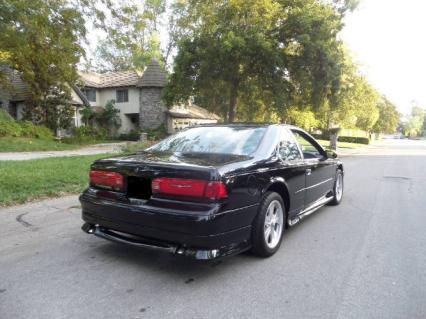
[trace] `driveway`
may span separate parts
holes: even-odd
[[[344,158],[346,173],[345,196],[341,206],[323,208],[286,232],[283,245],[276,255],[268,259],[261,259],[245,254],[214,263],[205,264],[107,242],[82,232],[77,196],[72,196],[0,210],[0,318],[247,318],[426,318],[426,146],[423,142],[393,141],[365,155]]]
[[[126,144],[124,141],[119,143],[112,143],[98,144],[85,147],[75,150],[53,151],[26,152],[0,152],[0,161],[5,160],[25,160],[45,158],[52,157],[77,156],[82,155],[90,155],[108,153],[117,153],[121,151],[121,147]]]

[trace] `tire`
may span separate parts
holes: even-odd
[[[252,252],[261,257],[270,257],[279,249],[285,229],[286,221],[286,209],[282,198],[278,193],[272,192],[266,192],[259,207],[259,211],[252,225]],[[269,229],[269,236],[267,232]]]
[[[333,197],[332,201],[330,201],[329,205],[336,206],[340,204],[342,200],[343,196],[344,186],[344,178],[343,172],[341,169],[337,169],[336,174],[336,176],[333,191]],[[340,187],[340,193],[338,189],[338,188]]]

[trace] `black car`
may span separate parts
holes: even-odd
[[[343,166],[334,152],[326,151],[308,133],[294,126],[269,124],[259,125],[235,124],[202,126],[186,129],[136,154],[97,160],[92,164],[90,174],[90,185],[80,197],[84,231],[106,239],[141,247],[161,250],[202,260],[207,260],[230,255],[251,249],[255,254],[265,257],[271,256],[278,250],[286,228],[294,225],[303,218],[326,204],[339,205],[343,194]]]

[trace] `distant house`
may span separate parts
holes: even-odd
[[[29,86],[22,80],[19,72],[6,67],[0,67],[0,71],[7,76],[5,77],[9,80],[9,84],[7,88],[0,87],[0,107],[6,110],[15,120],[22,120],[24,108],[26,102],[30,96]],[[73,125],[77,127],[81,125],[80,117],[78,109],[88,103],[86,97],[78,87],[72,87],[71,94],[71,103],[74,109],[73,121]]]
[[[192,104],[174,106],[168,110],[161,99],[163,90],[167,83],[167,74],[155,60],[146,67],[143,73],[132,71],[101,73],[88,72],[79,72],[81,83],[79,87],[72,87],[72,103],[75,109],[74,122],[75,126],[83,125],[79,111],[84,105],[89,105],[98,111],[102,109],[110,100],[114,100],[116,106],[120,111],[121,126],[117,133],[125,133],[137,129],[152,129],[164,124],[170,134],[187,126],[205,123],[215,123],[220,119],[217,115],[213,114],[202,108]],[[12,72],[11,82],[13,90],[12,94],[0,90],[0,106],[6,109],[17,119],[22,118],[22,111],[25,105],[25,101],[28,96],[28,89],[19,76],[18,72]]]
[[[184,105],[177,105],[170,108],[167,112],[167,131],[170,133],[174,133],[186,127],[195,125],[204,124],[212,124],[217,123],[220,118],[219,116],[215,114],[208,111],[207,110],[189,102],[188,104]]]

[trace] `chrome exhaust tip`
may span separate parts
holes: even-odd
[[[96,226],[92,224],[86,223],[84,223],[81,228],[83,231],[89,234],[93,234],[95,232]]]

